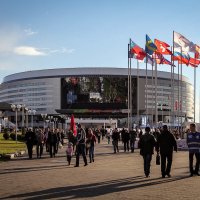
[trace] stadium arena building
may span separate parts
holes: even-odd
[[[35,116],[34,120],[41,121],[41,114],[70,116],[73,113],[75,118],[84,119],[91,119],[91,121],[97,119],[116,119],[120,123],[126,123],[127,114],[128,72],[127,68],[89,67],[81,68],[69,68],[51,69],[28,71],[14,74],[6,76],[0,86],[0,102],[5,102],[16,105],[19,104],[24,105],[30,109],[36,110]],[[166,122],[170,122],[170,117],[173,113],[173,105],[174,105],[174,116],[178,116],[177,105],[181,107],[179,113],[183,120],[192,119],[194,115],[193,85],[189,81],[188,77],[182,76],[182,79],[175,73],[174,84],[174,104],[172,105],[171,92],[171,73],[168,72],[158,71],[157,75],[158,79],[157,95],[158,121]],[[152,86],[152,71],[148,69],[147,78],[148,76],[147,96],[145,96],[145,82],[146,72],[143,68],[139,70],[139,82],[137,82],[137,69],[132,69],[132,104],[133,122],[137,114],[137,104],[139,106],[140,124],[144,124],[146,119],[145,116],[148,115],[150,121],[155,120],[155,90]],[[181,87],[180,80],[182,80],[182,102],[178,103],[178,86]],[[15,115],[12,111],[9,115],[13,115],[13,121]],[[147,109],[145,109],[145,103],[147,100]],[[140,97],[137,98],[137,90]],[[138,104],[137,99],[140,99]],[[21,115],[19,111],[18,115]]]

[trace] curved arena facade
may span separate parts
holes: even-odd
[[[0,87],[0,102],[5,102],[13,104],[24,104],[30,109],[36,110],[36,116],[45,113],[50,115],[62,114],[69,115],[72,113],[81,118],[112,118],[123,118],[127,116],[128,71],[127,68],[111,68],[90,67],[86,68],[68,68],[52,69],[29,71],[10,75],[5,77]],[[167,72],[158,71],[157,76],[158,77],[157,84],[158,84],[157,95],[158,121],[169,122],[172,112],[174,112],[174,116],[178,115],[177,112],[179,111],[179,117],[192,119],[194,114],[193,86],[189,81],[187,77],[183,76],[178,81],[178,75],[175,73],[174,83],[174,87],[171,86],[171,73]],[[151,120],[155,118],[154,114],[155,104],[155,92],[154,85],[152,88],[152,71],[149,70],[147,74],[147,95],[145,95],[145,84],[146,72],[143,68],[139,70],[139,81],[137,81],[137,69],[132,69],[132,100],[133,116],[136,116],[137,112],[137,106],[139,106],[139,110],[140,116],[148,115]],[[178,86],[181,92],[181,85],[182,87],[182,101],[178,100]],[[174,90],[174,99],[172,104],[172,99],[171,90]],[[147,101],[147,110],[145,105]],[[177,106],[181,106],[178,110]],[[137,98],[137,93],[140,96]],[[180,82],[182,79],[182,84]]]

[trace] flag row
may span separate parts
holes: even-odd
[[[174,66],[174,61],[178,61],[179,64],[185,64],[188,66],[196,67],[200,64],[200,60],[198,60],[200,57],[200,47],[189,40],[181,34],[176,32],[173,32],[173,45],[170,50],[170,45],[160,40],[156,39],[155,38],[154,43],[147,34],[146,36],[146,40],[145,49],[142,48],[130,39],[129,50],[129,58],[134,58],[142,62],[145,62],[153,65],[155,61],[158,64],[165,64],[169,65]],[[171,61],[167,60],[163,55],[167,55],[171,56]],[[189,56],[189,52],[190,52],[194,53],[194,57]]]

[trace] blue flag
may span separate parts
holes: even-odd
[[[146,42],[145,49],[146,53],[149,53],[147,54],[152,55],[154,51],[158,50],[157,49],[156,45],[154,44],[152,40],[151,40],[147,34],[146,35]]]

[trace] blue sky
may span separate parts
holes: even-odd
[[[72,0],[16,0],[0,0],[0,82],[2,82],[4,76],[18,72],[40,69],[70,67],[81,67],[85,66],[90,67],[127,67],[127,45],[130,37],[139,45],[144,48],[145,44],[145,35],[148,34],[153,39],[157,38],[172,45],[172,36],[173,30],[182,34],[190,40],[197,44],[200,44],[200,27],[199,25],[200,17],[199,13],[200,1],[196,0],[185,1],[181,0],[167,0],[169,1],[153,0],[149,1],[145,0]],[[193,69],[183,66],[183,73],[189,77],[193,84]],[[159,66],[159,70],[169,71],[170,66]],[[197,77],[200,76],[199,69],[197,69]],[[197,87],[199,88],[199,81],[197,78]],[[133,66],[137,63],[133,59]],[[199,99],[199,89],[198,88],[197,95]]]

